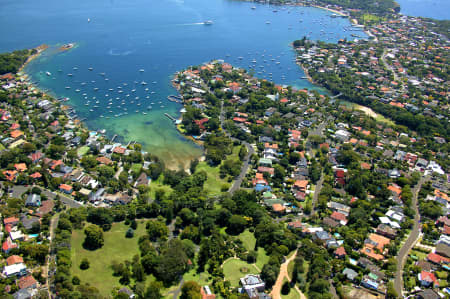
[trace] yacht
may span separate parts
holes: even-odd
[[[46,73],[47,76],[51,76],[52,75],[48,70]]]
[[[213,21],[211,20],[207,20],[202,23],[205,25],[212,25],[213,23]]]

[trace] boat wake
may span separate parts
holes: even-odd
[[[111,49],[108,51],[108,55],[115,56],[127,56],[135,52],[135,50],[129,50],[121,52],[116,50],[118,49]]]
[[[202,22],[197,22],[199,23],[192,23],[182,24],[178,24],[178,26],[188,26],[199,25],[203,25],[206,23]]]

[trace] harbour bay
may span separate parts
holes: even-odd
[[[1,34],[0,51],[34,47],[45,42],[52,47],[24,69],[39,88],[47,90],[56,97],[69,97],[68,102],[90,129],[106,129],[108,136],[118,135],[121,142],[137,141],[142,144],[144,149],[159,156],[170,166],[186,165],[189,160],[202,154],[202,149],[191,141],[184,138],[164,113],[178,117],[182,105],[167,100],[167,96],[176,92],[171,85],[172,74],[181,69],[217,58],[254,72],[257,77],[266,78],[280,84],[292,85],[298,88],[316,88],[304,78],[304,73],[296,64],[290,42],[305,36],[315,40],[334,41],[343,38],[354,39],[356,35],[364,37],[364,32],[352,30],[348,19],[332,17],[332,13],[322,9],[306,7],[279,7],[246,2],[222,0],[210,1],[201,0],[185,1],[110,1],[63,3],[54,0],[32,3],[21,1],[5,2],[0,13]],[[62,52],[58,50],[60,45],[69,42],[77,43],[75,48]],[[10,32],[7,27],[20,26],[21,34]],[[204,25],[205,20],[213,20],[213,25]]]

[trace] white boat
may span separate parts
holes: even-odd
[[[213,21],[211,20],[207,20],[202,23],[205,25],[212,25],[213,23]]]
[[[140,69],[139,72],[145,72],[145,70],[144,69]]]
[[[266,21],[266,24],[271,24],[271,22],[270,21]]]
[[[253,10],[257,8],[254,6],[250,8],[253,9]]]
[[[51,76],[52,75],[48,70],[46,73],[47,76]]]

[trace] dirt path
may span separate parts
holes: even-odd
[[[288,274],[288,266],[291,261],[295,259],[297,253],[297,249],[293,255],[289,258],[281,265],[279,274],[276,282],[272,288],[272,292],[269,294],[271,295],[273,299],[281,299],[281,290],[284,278],[285,278],[285,276],[288,281],[292,281],[291,280]],[[306,297],[296,286],[295,288],[300,295],[300,299],[306,299]]]

